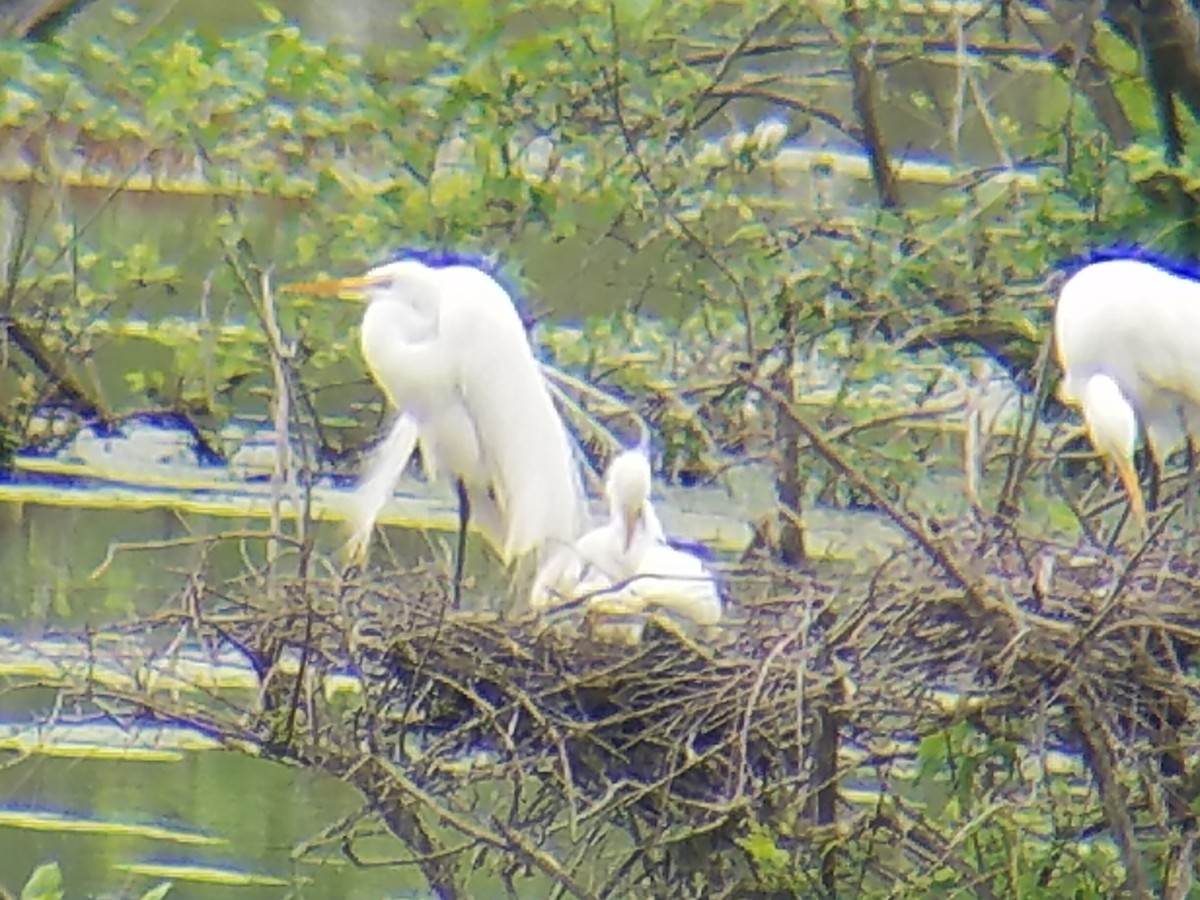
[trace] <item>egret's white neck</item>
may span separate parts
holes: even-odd
[[[1110,460],[1129,459],[1133,456],[1138,434],[1138,422],[1136,412],[1114,379],[1106,375],[1093,375],[1084,386],[1081,400],[1083,414],[1091,440],[1097,451]]]

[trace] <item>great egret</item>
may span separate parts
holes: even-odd
[[[1146,522],[1146,508],[1132,457],[1140,428],[1144,432],[1152,476],[1157,481],[1158,466],[1185,438],[1190,444],[1200,436],[1200,282],[1143,259],[1114,258],[1090,263],[1071,276],[1062,287],[1055,311],[1055,342],[1064,376],[1059,391],[1064,401],[1080,408],[1093,446],[1116,470],[1128,494],[1132,513],[1144,529]]]
[[[534,610],[584,597],[589,611],[605,615],[635,615],[652,606],[689,618],[700,625],[715,625],[721,618],[722,602],[715,578],[698,556],[669,541],[651,502],[651,470],[648,458],[640,448],[619,453],[610,464],[604,481],[610,519],[552,557],[536,579],[529,602]]]
[[[492,277],[472,265],[454,264],[436,267],[415,259],[404,259],[371,269],[366,275],[289,286],[292,291],[367,301],[361,329],[361,349],[369,371],[399,413],[387,437],[377,449],[347,511],[355,530],[349,546],[353,554],[365,555],[374,523],[418,444],[429,477],[447,473],[453,481],[459,505],[459,527],[454,577],[454,599],[460,599],[467,525],[472,520],[506,565],[516,558],[572,542],[580,533],[585,505],[580,474],[570,436],[557,411],[512,299]]]

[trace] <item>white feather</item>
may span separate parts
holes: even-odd
[[[1200,437],[1200,312],[1200,284],[1141,260],[1115,259],[1090,264],[1071,277],[1062,289],[1055,313],[1055,340],[1064,375],[1061,394],[1066,401],[1082,406],[1088,380],[1097,374],[1111,377],[1150,434],[1160,459],[1179,445],[1189,429],[1194,437]]]
[[[579,535],[584,498],[572,441],[557,411],[511,298],[492,277],[467,265],[435,269],[409,259],[374,269],[365,276],[369,305],[362,324],[362,351],[372,375],[400,413],[399,422],[413,423],[429,477],[447,476],[463,481],[471,504],[471,519],[506,564],[523,555],[569,543]],[[355,535],[367,535],[407,461],[399,436],[374,461],[356,495]]]

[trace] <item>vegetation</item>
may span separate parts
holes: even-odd
[[[237,589],[221,586],[205,609],[234,604],[234,624],[203,619],[188,597],[167,626],[208,638],[228,627],[266,672],[289,642],[312,649],[312,666],[350,664],[368,680],[361,707],[340,713],[303,696],[304,677],[275,679],[264,708],[215,711],[156,700],[167,719],[191,718],[266,757],[317,767],[353,781],[441,895],[458,896],[475,862],[512,886],[529,872],[579,897],[641,890],[700,895],[1040,896],[1187,895],[1194,863],[1196,771],[1178,750],[1190,739],[1197,695],[1188,664],[1196,623],[1144,607],[1153,570],[1186,582],[1177,546],[1140,551],[1093,583],[1045,575],[1062,549],[1045,541],[1047,498],[1058,491],[1057,449],[1032,415],[987,441],[965,365],[1011,377],[1037,408],[1051,395],[1048,330],[1056,264],[1095,245],[1122,242],[1190,256],[1196,174],[1173,95],[1190,104],[1190,85],[1158,63],[1180,46],[1152,38],[1164,21],[1195,25],[1185,4],[1107,5],[1108,24],[1064,5],[1056,27],[1040,5],[1017,3],[942,14],[894,0],[803,4],[529,0],[447,6],[419,0],[406,9],[397,46],[362,50],[316,40],[267,6],[261,27],[238,37],[147,31],[127,8],[101,28],[66,28],[51,42],[0,46],[7,244],[0,430],[25,449],[52,446],[75,427],[166,414],[191,429],[206,460],[224,461],[220,428],[235,417],[267,421],[286,392],[304,467],[328,471],[374,433],[382,407],[357,361],[353,311],[273,296],[272,284],[361,269],[403,246],[487,255],[524,296],[549,360],[623,398],[656,427],[663,475],[683,482],[714,478],[752,459],[772,464],[780,510],[758,529],[761,555],[738,588],[749,623],[721,652],[735,691],[702,679],[712,651],[668,633],[626,668],[606,650],[452,616],[432,623],[376,586],[315,580],[312,543],[290,533],[302,577],[283,585],[255,569]],[[885,513],[910,540],[897,563],[836,588],[795,574],[805,557],[803,503],[818,496],[825,505],[868,505]],[[465,806],[445,767],[476,738],[504,758],[490,777],[515,778],[508,819]],[[980,521],[964,540],[920,488],[931,470],[959,470],[966,451]],[[583,797],[637,848],[613,873],[587,871],[576,818]],[[1029,749],[1051,732],[1085,767],[1062,779],[1028,773]],[[866,742],[875,817],[844,812],[861,760],[847,766],[839,736]],[[694,715],[668,736],[620,730],[641,700]],[[397,770],[413,710],[446,753]],[[928,688],[944,678],[993,700],[930,714]],[[1112,503],[1075,504],[1072,517],[1050,523],[1062,534],[1093,536]],[[645,788],[627,795],[615,748],[647,754],[628,766]],[[538,722],[522,743],[499,727],[519,712]],[[865,735],[911,737],[916,750],[880,751]],[[571,717],[548,677],[573,671]],[[669,682],[646,696],[612,672]],[[863,153],[869,181],[848,175],[845,148]],[[548,778],[523,804],[521,775]],[[604,737],[591,743],[552,734],[571,727]],[[929,152],[950,160],[942,166],[903,165]],[[691,727],[713,740],[708,751],[686,741]],[[418,578],[407,598],[437,594]],[[933,640],[944,654],[911,662]],[[263,325],[278,306],[280,335]],[[726,753],[742,754],[732,781]]]
[[[735,364],[752,377],[773,368],[782,335],[793,333],[797,356],[818,346],[849,388],[872,384],[895,363],[895,347],[920,350],[943,362],[951,339],[981,346],[1017,376],[1028,377],[1044,329],[1049,298],[1039,288],[1050,264],[1091,244],[1120,238],[1172,248],[1175,225],[1129,182],[1173,173],[1152,145],[1127,147],[1124,164],[1063,78],[1032,70],[1040,101],[1019,120],[987,102],[985,72],[911,60],[949,25],[879,4],[865,30],[833,7],[788,13],[757,5],[651,7],[518,5],[501,14],[482,7],[448,22],[435,3],[408,12],[407,46],[365,54],[311,40],[269,9],[267,28],[220,42],[194,34],[142,36],[131,13],[118,12],[120,28],[68,31],[51,46],[9,45],[0,59],[8,83],[0,130],[22,153],[9,161],[9,215],[15,230],[3,314],[11,347],[5,406],[23,443],[41,443],[57,430],[33,413],[52,407],[111,422],[153,408],[177,415],[218,451],[212,432],[233,413],[265,412],[267,382],[261,328],[222,332],[220,324],[257,321],[257,269],[278,278],[360,269],[395,248],[432,245],[496,256],[537,305],[585,292],[584,303],[622,308],[605,321],[589,320],[586,344],[548,328],[547,341],[560,362],[629,394],[663,427],[671,472],[711,469],[713,453],[742,445],[744,384],[728,377]],[[850,203],[848,178],[799,173],[778,163],[774,142],[727,135],[766,107],[789,116],[791,133],[834,148],[869,141],[863,125],[837,107],[843,48],[887,37],[868,80],[877,94],[897,79],[923,144],[955,150],[987,140],[1002,165],[1036,165],[1037,179],[1006,183],[968,167],[944,174],[953,191],[931,191],[888,175],[882,207]],[[296,301],[282,309],[285,332],[295,343],[300,408],[321,419],[319,457],[330,458],[366,435],[340,435],[338,413],[373,395],[343,389],[360,376],[350,324],[354,313]],[[147,317],[157,349],[139,350],[130,369],[121,324]],[[634,315],[642,306],[673,311],[679,322],[664,330]],[[969,26],[973,41],[998,40],[1000,24],[986,18]],[[197,319],[201,331],[171,328],[170,313]],[[1002,62],[1022,66],[1038,48],[1025,46]],[[948,135],[923,135],[938,117],[954,126]],[[895,166],[881,134],[871,156]],[[613,270],[628,273],[628,285],[604,289]],[[937,89],[915,88],[931,70],[939,76]],[[181,215],[156,211],[163,194]],[[962,96],[941,96],[955,77]]]
[[[40,864],[34,870],[20,892],[20,900],[63,900],[65,893],[61,869],[56,862]],[[163,882],[138,895],[138,900],[162,900],[169,894],[171,886],[170,882]],[[7,897],[10,896],[0,888],[0,896]]]

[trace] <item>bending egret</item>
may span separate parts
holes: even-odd
[[[714,577],[699,557],[669,542],[650,500],[651,472],[649,461],[641,449],[623,451],[610,464],[604,480],[610,519],[555,555],[537,577],[529,603],[536,610],[584,596],[590,613],[625,616],[641,613],[648,607],[658,607],[690,619],[701,625],[714,625],[721,619],[722,603]]]
[[[1116,258],[1091,263],[1072,275],[1062,287],[1055,311],[1055,341],[1064,376],[1059,391],[1064,402],[1080,407],[1092,443],[1107,463],[1114,466],[1128,494],[1132,512],[1143,528],[1146,523],[1145,504],[1132,459],[1140,425],[1144,432],[1152,476],[1157,483],[1158,466],[1184,438],[1190,443],[1200,436],[1200,283],[1145,260]]]
[[[511,298],[493,278],[471,265],[454,264],[436,268],[414,259],[405,259],[372,269],[363,276],[290,286],[291,290],[367,301],[361,332],[361,351],[373,378],[399,412],[387,438],[375,452],[347,513],[355,528],[349,549],[357,555],[365,555],[374,523],[418,444],[429,477],[445,472],[453,479],[459,503],[459,527],[454,578],[454,602],[460,599],[467,525],[472,520],[506,565],[519,556],[571,542],[579,535],[585,501],[571,438],[555,408],[548,387]]]

